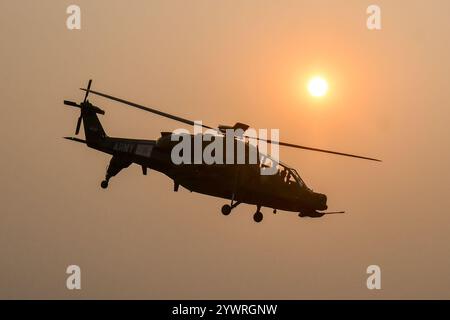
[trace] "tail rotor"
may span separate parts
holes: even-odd
[[[90,79],[88,83],[87,90],[86,88],[86,93],[84,99],[84,101],[82,102],[86,103],[88,95],[89,95],[91,85],[92,81],[92,79]]]
[[[79,104],[75,102],[67,100],[64,100],[64,104],[70,106],[78,108],[80,108],[80,114],[78,118],[76,126],[75,135],[78,135],[79,133],[82,121],[83,113],[84,110],[90,110],[96,113],[104,115],[105,113],[104,111],[93,105],[87,99],[90,92],[91,85],[93,80],[89,79],[88,85],[86,89],[85,88],[86,92],[83,102]]]

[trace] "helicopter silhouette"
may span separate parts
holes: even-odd
[[[217,163],[209,164],[192,162],[188,163],[175,164],[171,159],[172,150],[177,143],[172,132],[161,132],[161,137],[155,140],[134,139],[117,137],[109,137],[104,130],[97,115],[105,115],[103,110],[89,102],[88,95],[92,94],[186,124],[196,126],[196,122],[90,89],[93,80],[89,80],[87,88],[79,88],[85,92],[84,100],[80,103],[64,100],[64,104],[81,109],[77,122],[75,135],[79,134],[82,122],[84,128],[85,140],[75,137],[63,137],[69,140],[85,144],[90,148],[112,155],[104,180],[100,183],[103,190],[108,187],[110,179],[118,174],[122,170],[134,163],[142,167],[142,173],[146,176],[149,169],[161,172],[173,180],[175,193],[181,185],[189,191],[230,200],[230,204],[223,205],[221,209],[222,214],[229,215],[235,207],[243,203],[257,206],[253,218],[255,222],[263,221],[262,207],[272,208],[275,214],[278,210],[288,211],[297,213],[301,217],[308,217],[317,218],[329,214],[344,213],[344,211],[332,212],[324,212],[327,208],[327,195],[315,192],[307,186],[295,169],[280,161],[276,161],[276,173],[271,175],[261,175],[261,169],[267,166],[266,162],[261,160],[265,157],[270,159],[270,155],[260,155],[258,148],[245,139],[246,136],[232,136],[234,150],[244,147],[246,157],[243,163],[236,161],[229,163]],[[282,146],[380,162],[381,160],[373,158],[329,150],[315,148],[278,141],[252,137],[258,141],[266,143],[276,143]],[[230,129],[241,129],[241,132],[247,130],[250,126],[237,122],[234,126],[220,126],[216,129],[206,125],[200,124],[203,128],[216,130],[218,136],[202,140],[202,150],[207,147],[211,140],[220,139],[226,144],[225,130]],[[248,156],[256,147],[257,163],[250,162]],[[189,135],[193,142],[195,136]],[[237,156],[235,151],[233,157]]]

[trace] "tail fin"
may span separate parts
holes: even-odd
[[[84,126],[86,141],[84,142],[91,146],[95,146],[102,140],[107,136],[96,114],[105,114],[105,112],[99,108],[91,104],[87,98],[89,94],[92,81],[93,80],[89,80],[84,99],[81,103],[77,103],[69,100],[64,100],[64,104],[73,107],[80,109],[80,115],[77,122],[75,133],[75,135],[78,135],[82,121]],[[77,141],[81,139],[75,140]]]
[[[82,109],[82,113],[83,125],[87,144],[90,145],[96,144],[102,140],[107,136],[98,118],[97,113],[104,114],[104,111],[94,106],[87,101],[86,100],[86,105]]]

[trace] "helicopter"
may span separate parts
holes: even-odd
[[[158,171],[173,180],[173,189],[176,193],[181,186],[190,191],[230,200],[221,209],[222,214],[228,216],[239,204],[248,204],[256,206],[256,211],[253,216],[253,220],[258,223],[263,220],[262,207],[272,208],[274,214],[279,210],[297,213],[299,217],[320,218],[327,214],[345,213],[343,211],[327,212],[327,198],[325,194],[315,192],[307,186],[295,168],[278,161],[271,164],[276,166],[276,174],[262,175],[260,170],[268,165],[262,158],[270,159],[270,155],[261,155],[256,147],[241,135],[232,137],[234,148],[244,147],[246,154],[244,162],[205,164],[207,163],[173,163],[171,155],[177,143],[176,134],[171,132],[161,132],[159,139],[151,140],[111,137],[107,135],[97,115],[105,115],[105,111],[94,105],[88,99],[89,94],[95,95],[186,124],[196,126],[197,122],[129,101],[91,89],[92,80],[89,80],[87,87],[79,89],[85,92],[84,100],[78,103],[65,99],[63,104],[80,109],[75,131],[77,137],[83,122],[85,139],[74,137],[63,137],[66,139],[84,144],[91,148],[112,156],[106,171],[105,179],[100,184],[103,189],[108,188],[110,179],[132,164],[141,166],[143,175],[147,175],[148,170]],[[268,139],[254,138],[259,142],[263,142],[288,147],[380,162],[382,160],[358,155],[310,147]],[[228,129],[240,129],[242,133],[250,126],[239,122],[232,126],[221,125],[216,128],[201,124],[203,128],[215,130],[217,134],[214,138],[226,140],[224,132]],[[257,163],[250,162],[248,155],[256,149]],[[203,149],[208,146],[208,139],[201,144]],[[187,135],[189,139],[195,140],[195,135]]]

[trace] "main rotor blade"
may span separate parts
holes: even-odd
[[[183,123],[193,126],[196,125],[194,121],[183,118],[160,111],[152,108],[146,107],[142,105],[122,99],[103,93],[91,90],[89,92],[93,94],[101,96],[105,98],[129,105],[130,106],[149,112]],[[320,152],[350,157],[368,160],[381,162],[381,160],[373,158],[362,156],[346,153],[323,149],[315,148],[282,142],[273,141],[268,139],[254,138],[259,141],[263,141],[269,143],[280,144],[278,145],[283,146],[313,151]],[[220,134],[220,130],[202,124],[202,127],[215,130]],[[80,88],[80,90],[87,91],[89,89]],[[244,137],[251,138],[253,137],[245,136]]]
[[[74,137],[64,137],[64,139],[65,139],[78,142],[86,144],[87,143],[86,140],[81,139]]]
[[[92,94],[98,95],[108,99],[116,101],[139,109],[159,115],[179,122],[193,126],[197,124],[194,121],[173,115],[151,108],[132,102],[122,99],[106,94],[92,90],[88,91]],[[213,128],[202,124],[203,129],[204,128],[211,129],[217,130]],[[80,87],[81,90],[86,91],[88,90]]]
[[[335,151],[329,150],[310,147],[283,142],[273,141],[268,139],[254,138],[247,136],[243,136],[245,137],[258,140],[259,141],[263,141],[272,144],[278,144],[281,146],[283,146],[306,150],[320,152],[350,157],[374,161],[381,162],[381,160],[369,157],[352,154]]]

